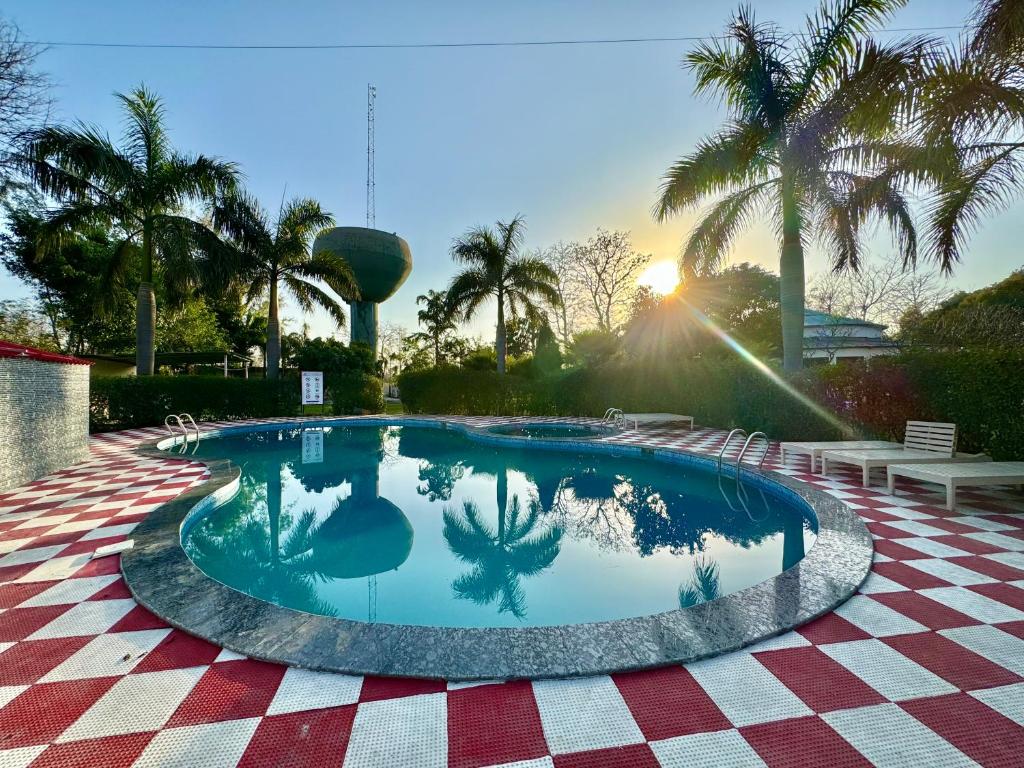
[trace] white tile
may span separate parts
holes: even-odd
[[[988,583],[995,583],[995,579],[946,560],[938,559],[917,559],[904,561],[906,565],[937,577],[958,586],[963,586]]]
[[[1024,612],[966,588],[960,587],[938,587],[920,590],[919,593],[980,621],[987,623],[994,623],[1024,620]]]
[[[12,686],[0,686],[0,708],[2,708],[16,697],[29,688],[29,685],[14,685]]]
[[[87,563],[90,557],[89,552],[75,555],[53,558],[42,563],[31,571],[16,579],[15,583],[27,583],[45,581],[56,581],[70,578],[78,570]]]
[[[222,649],[218,655],[214,660],[214,663],[218,663],[231,661],[242,660],[248,657],[226,649]]]
[[[436,693],[363,703],[358,708],[344,761],[344,768],[375,768],[379,766],[414,766],[426,768],[447,768],[448,743],[446,693]]]
[[[865,595],[855,595],[846,602],[836,608],[835,613],[875,637],[882,637],[927,631],[927,627],[907,617],[895,610]]]
[[[1007,550],[1019,552],[1024,551],[1024,540],[1019,539],[996,532],[986,531],[982,532],[964,534],[966,537],[996,546]]]
[[[136,606],[135,600],[127,599],[103,600],[78,603],[49,623],[39,629],[26,639],[36,640],[87,635],[100,635],[108,630]]]
[[[487,768],[554,768],[554,764],[551,757],[545,755],[545,757],[528,760],[518,761],[511,763],[504,763],[495,765],[487,766]]]
[[[78,603],[85,600],[120,578],[117,574],[106,575],[84,578],[75,578],[62,581],[21,603],[18,607],[32,607]]]
[[[129,523],[127,524],[114,525],[95,528],[80,539],[82,541],[87,541],[126,535],[132,532],[138,523]]]
[[[13,551],[33,541],[35,537],[31,538],[0,540],[0,555],[4,555]]]
[[[917,508],[894,505],[889,507],[880,507],[876,508],[878,512],[894,516],[899,517],[905,520],[920,520],[935,519],[934,516],[927,513]],[[885,521],[888,525],[891,521]]]
[[[158,733],[149,743],[134,764],[132,768],[235,768],[241,758],[261,719],[254,717],[245,719],[168,729]]]
[[[84,520],[71,520],[56,527],[47,535],[53,535],[92,530],[103,521],[96,519],[86,519]]]
[[[903,519],[905,520],[885,521],[884,524],[897,530],[901,530],[914,536],[925,537],[930,537],[947,535],[949,532],[940,528],[935,527],[916,519]]]
[[[123,675],[129,672],[172,631],[168,629],[164,629],[105,634],[95,638],[74,654],[49,672],[39,682],[46,682]]]
[[[489,685],[501,684],[506,681],[500,680],[493,680],[446,681],[446,690],[451,691],[458,690]]]
[[[699,733],[648,743],[663,768],[758,768],[766,765],[757,753],[735,729]]]
[[[0,642],[0,654],[12,647],[17,643],[14,642]],[[2,614],[5,609],[0,609],[0,614]]]
[[[859,592],[863,594],[872,594],[887,593],[903,591],[908,591],[908,588],[877,573],[878,572],[871,571],[864,583],[859,587]]]
[[[11,551],[0,558],[0,568],[46,561],[54,557],[62,550],[66,548],[69,544],[61,544],[56,545]]]
[[[745,654],[730,654],[686,665],[687,669],[733,724],[737,727],[814,714],[804,703],[752,656]]]
[[[296,668],[288,668],[267,711],[268,716],[299,711],[325,708],[357,703],[364,678],[357,676],[309,671]]]
[[[982,556],[1000,563],[1024,571],[1024,553],[1020,552],[1003,552],[984,555]]]
[[[1000,531],[1013,530],[1015,527],[981,516],[959,516],[955,518],[955,522],[971,526],[982,530],[993,531]]]
[[[742,652],[749,653],[755,653],[800,647],[805,647],[811,644],[804,636],[797,632],[791,630],[778,636],[761,641],[745,648]]]
[[[958,689],[877,639],[869,639],[818,646],[822,651],[892,702],[927,696],[935,696],[956,692]]]
[[[203,675],[207,667],[201,666],[191,668],[125,675],[56,740],[60,742],[158,730],[164,725]]]
[[[987,659],[1019,675],[1024,676],[1024,640],[990,625],[981,625],[942,630],[939,633]]]
[[[25,530],[35,528],[41,528],[51,526],[56,526],[68,522],[77,516],[77,512],[72,514],[56,515],[49,515],[41,516],[27,520],[15,527],[14,530]]]
[[[6,750],[0,750],[0,768],[26,768],[49,746],[45,744],[43,745],[30,746]]]
[[[534,681],[533,688],[547,743],[552,754],[559,754],[614,747],[643,742],[644,738],[614,682],[607,675],[583,678]]]
[[[927,537],[910,537],[893,540],[899,544],[910,548],[932,557],[942,558],[963,557],[968,556],[972,553],[944,544]]]
[[[972,696],[1019,725],[1024,726],[1024,682],[1010,685],[969,692]]]
[[[945,768],[969,767],[976,768],[977,764],[919,721],[896,705],[889,703],[825,713],[820,716],[846,740],[878,768],[906,768],[910,766],[941,766]]]

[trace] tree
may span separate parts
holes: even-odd
[[[498,374],[503,376],[506,365],[506,311],[515,316],[520,313],[541,314],[536,302],[540,298],[555,306],[560,300],[556,286],[557,277],[550,267],[539,258],[520,255],[525,227],[524,219],[518,215],[508,223],[498,222],[494,230],[483,227],[471,229],[453,243],[451,253],[456,261],[468,266],[454,277],[447,291],[447,306],[450,315],[469,320],[488,298],[495,298],[497,306],[497,317],[495,347]]]
[[[215,226],[230,237],[241,274],[247,285],[247,297],[250,302],[267,296],[268,306],[266,348],[266,376],[271,379],[278,378],[281,358],[281,324],[279,316],[279,289],[285,287],[305,313],[318,306],[329,313],[340,327],[344,327],[346,319],[342,303],[319,287],[314,281],[322,282],[344,299],[358,298],[359,289],[350,267],[342,258],[328,251],[311,254],[311,244],[316,235],[333,224],[333,219],[314,199],[296,198],[283,205],[276,220],[272,221],[256,200],[245,193],[233,191],[218,198],[211,215]]]
[[[35,69],[38,57],[41,52],[40,47],[24,41],[16,25],[0,18],[0,194],[5,194],[11,181],[12,161],[12,155],[16,149],[16,140],[23,131],[45,118],[50,105],[48,77]]]
[[[112,274],[124,273],[134,261],[140,266],[136,314],[136,366],[138,375],[152,375],[154,367],[156,312],[154,281],[159,276],[168,295],[178,299],[202,284],[214,293],[229,282],[231,271],[215,232],[186,214],[189,203],[212,199],[218,191],[234,187],[236,175],[235,165],[201,155],[187,156],[172,150],[166,130],[164,107],[157,96],[141,86],[130,94],[116,94],[127,119],[121,147],[116,147],[100,128],[87,125],[45,127],[29,132],[20,163],[41,191],[59,200],[62,206],[48,213],[37,244],[43,258],[79,231],[98,225],[114,224],[119,234]]]
[[[433,363],[436,367],[443,362],[442,346],[446,336],[455,330],[455,325],[447,306],[447,294],[443,291],[428,290],[427,294],[421,294],[416,297],[416,305],[423,304],[424,308],[418,311],[417,318],[420,325],[424,327],[425,331],[419,334],[413,334],[422,340],[430,343],[433,349]]]
[[[596,235],[581,244],[575,244],[569,253],[570,263],[574,282],[581,288],[598,330],[614,330],[625,318],[628,311],[628,304],[636,285],[637,276],[650,259],[650,254],[640,254],[633,249],[629,233],[621,231],[609,232],[599,229]]]
[[[58,351],[60,347],[54,338],[47,317],[31,300],[0,300],[0,339],[32,347]]]
[[[558,294],[558,303],[551,306],[550,318],[553,322],[553,329],[562,347],[566,350],[571,343],[573,333],[579,330],[582,321],[581,294],[576,280],[573,253],[577,244],[559,242],[535,254],[552,269],[556,277],[555,288]]]
[[[905,0],[836,0],[824,2],[815,16],[808,17],[806,33],[793,39],[774,25],[756,22],[750,9],[740,9],[727,29],[727,40],[701,43],[685,60],[697,78],[696,93],[718,93],[729,109],[730,121],[722,131],[701,141],[695,152],[681,159],[666,172],[655,214],[660,221],[690,209],[710,197],[721,195],[690,233],[680,261],[684,277],[713,270],[723,260],[737,233],[759,213],[769,214],[780,238],[780,298],[785,370],[802,367],[804,288],[804,248],[813,233],[830,251],[830,259],[836,268],[858,267],[860,228],[870,216],[881,216],[893,231],[901,257],[910,262],[916,257],[917,236],[901,185],[904,175],[894,168],[876,168],[863,160],[874,150],[891,145],[894,133],[903,125],[920,68],[921,46],[916,40],[883,45],[864,38],[866,31],[889,16]]]

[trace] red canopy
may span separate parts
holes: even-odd
[[[7,358],[22,358],[48,362],[81,365],[92,365],[91,361],[85,360],[72,356],[50,352],[18,344],[5,340],[0,339],[0,357]]]

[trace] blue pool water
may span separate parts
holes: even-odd
[[[609,427],[581,424],[543,422],[541,423],[515,424],[506,424],[489,427],[486,431],[498,435],[520,437],[535,439],[586,439],[610,434],[615,431]]]
[[[239,491],[229,502],[189,522],[182,534],[187,555],[209,576],[255,597],[303,611],[363,621],[457,627],[542,626],[610,620],[661,612],[731,593],[770,578],[796,563],[814,542],[817,520],[802,506],[747,485],[741,504],[734,481],[699,469],[642,458],[481,445],[456,432],[416,426],[361,426],[252,431],[202,441],[198,457],[232,459],[242,470]]]

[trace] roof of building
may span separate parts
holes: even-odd
[[[805,309],[804,312],[804,326],[835,326],[840,325],[870,327],[875,328],[884,329],[888,326],[861,319],[851,318],[818,311]]]
[[[888,339],[872,337],[834,335],[836,336],[804,337],[803,342],[803,349],[820,349],[833,350],[843,348],[871,348],[878,349],[885,348],[892,349],[899,348],[899,343]]]
[[[9,358],[28,359],[45,362],[80,365],[91,365],[92,361],[73,356],[56,353],[19,344],[5,340],[0,340],[0,357]]]
[[[155,365],[222,364],[226,355],[229,362],[238,363],[252,363],[252,358],[234,352],[218,351],[206,351],[202,352],[156,352],[155,357]],[[91,354],[83,356],[89,360],[115,362],[134,365],[136,361],[134,356],[113,354]]]

